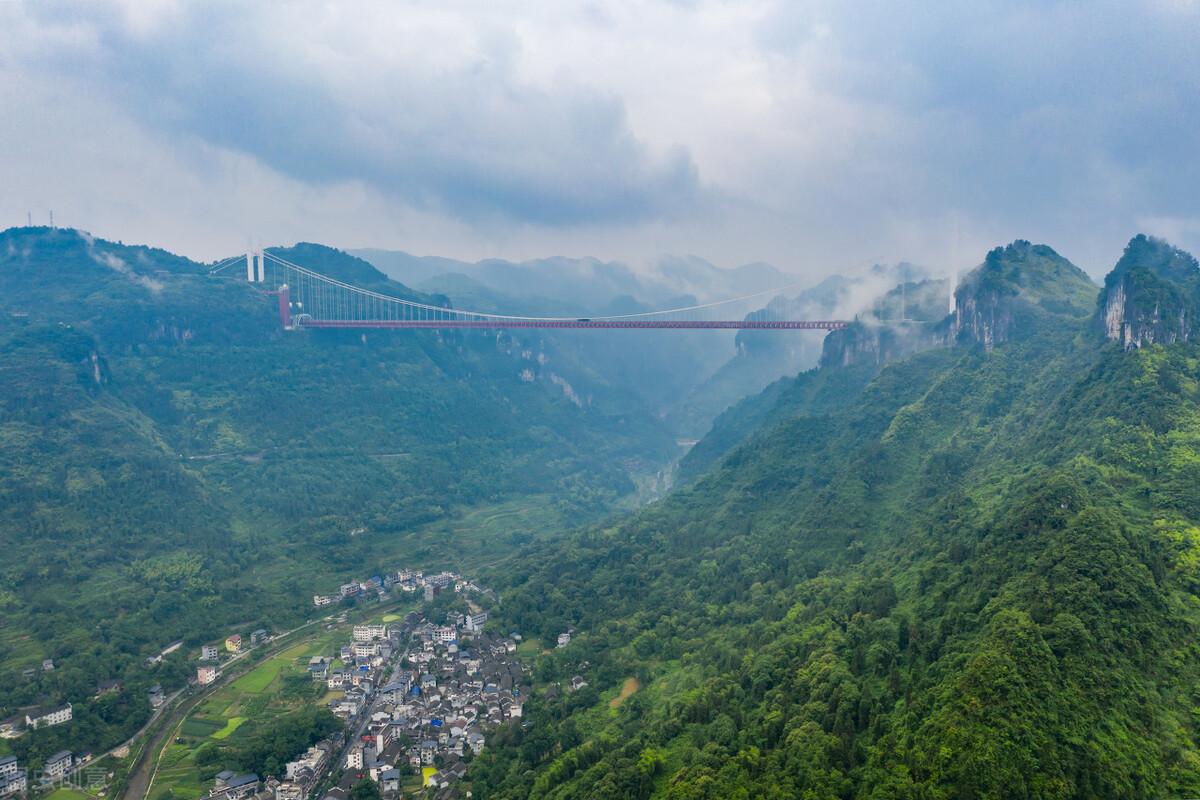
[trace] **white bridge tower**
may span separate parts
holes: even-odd
[[[248,282],[256,282],[261,283],[265,281],[265,258],[261,249],[255,250],[251,249],[246,251],[246,273]]]

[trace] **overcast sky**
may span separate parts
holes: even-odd
[[[944,269],[978,263],[988,247],[1020,237],[1049,244],[1096,275],[1108,270],[1131,235],[1144,230],[1200,252],[1200,0],[1101,2],[802,2],[747,0],[396,2],[193,3],[165,0],[0,2],[0,228],[46,217],[111,238],[159,245],[206,260],[243,249],[250,237],[266,245],[311,239],[343,247],[383,247],[463,258],[586,255],[642,262],[660,253],[693,253],[727,266],[761,260],[813,276],[905,259]]]

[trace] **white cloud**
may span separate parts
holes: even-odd
[[[635,259],[664,251],[693,252],[728,263],[761,260],[815,273],[905,258],[937,267],[970,266],[991,246],[1018,237],[1045,241],[1100,274],[1144,220],[1200,218],[1197,147],[1200,19],[1193,1],[1146,0],[1145,13],[1116,3],[1002,2],[926,4],[732,1],[459,2],[239,4],[127,0],[115,3],[0,4],[0,97],[4,102],[1,213],[16,222],[27,206],[55,203],[63,220],[212,257],[240,247],[248,234],[267,240],[318,239],[345,246],[379,245],[464,257],[568,254]],[[1176,224],[1180,246],[1200,247],[1200,231]]]

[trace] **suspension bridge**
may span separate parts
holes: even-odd
[[[763,297],[775,296],[788,287],[767,290],[725,300],[668,309],[627,314],[565,317],[514,315],[474,311],[434,305],[358,287],[287,260],[263,249],[245,254],[246,280],[276,298],[280,322],[285,330],[314,329],[724,329],[747,330],[835,330],[848,326],[843,320],[789,320],[779,304],[763,304]],[[243,260],[241,255],[217,264],[208,274],[217,275]]]

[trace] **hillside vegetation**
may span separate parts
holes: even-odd
[[[141,664],[176,639],[195,645],[252,623],[283,629],[309,616],[312,595],[391,565],[463,557],[459,542],[432,550],[409,535],[430,522],[451,519],[459,510],[522,496],[573,520],[602,514],[635,488],[631,475],[655,469],[675,452],[673,442],[648,419],[579,407],[556,386],[522,374],[538,367],[496,334],[283,332],[266,297],[236,276],[210,277],[204,267],[162,251],[106,242],[75,231],[25,227],[0,234],[0,530],[0,720],[36,703],[76,702],[73,746],[99,748],[117,741],[148,715],[144,689],[155,681],[178,686],[187,669],[188,647],[154,670]],[[275,253],[336,277],[400,296],[436,301],[389,280],[367,263],[318,245],[302,245]],[[92,702],[98,681],[122,679],[120,698]],[[50,733],[17,739],[17,749],[44,750],[55,743]],[[43,658],[53,658],[58,669],[42,673]]]
[[[490,747],[471,768],[477,796],[573,798],[1038,798],[1187,797],[1200,793],[1199,651],[1200,565],[1200,350],[1175,328],[1128,351],[1119,335],[1106,337],[1094,285],[1083,305],[1084,276],[1047,248],[1020,243],[998,251],[958,289],[958,312],[924,350],[883,364],[841,406],[821,398],[840,366],[830,365],[772,393],[764,409],[744,404],[743,438],[692,484],[629,520],[533,550],[503,596],[513,627],[544,640],[573,626],[573,640],[538,663],[539,695],[503,746]],[[1158,282],[1177,281],[1178,252],[1161,245],[1155,260],[1134,240],[1140,266]],[[609,703],[631,675],[641,688],[612,709]],[[1193,298],[1194,264],[1177,296]],[[590,684],[575,693],[565,689],[576,673]]]

